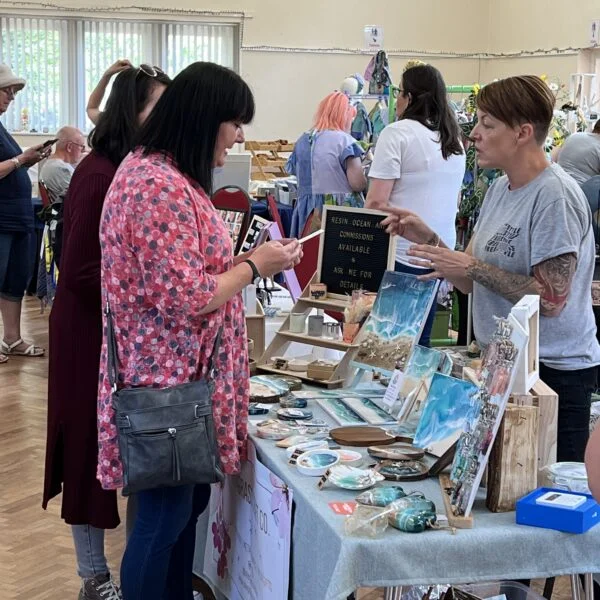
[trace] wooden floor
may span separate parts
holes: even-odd
[[[41,509],[46,429],[47,358],[11,358],[9,362],[0,366],[0,600],[76,600],[80,584],[76,571],[73,547],[69,529],[60,518],[60,497],[53,500],[47,512]],[[24,303],[23,326],[23,337],[47,348],[48,341],[47,326],[48,313],[41,315],[38,301],[28,298]],[[106,548],[109,563],[114,573],[118,574],[119,561],[123,550],[124,531],[121,527],[113,531],[107,531]],[[554,598],[564,600],[571,597],[567,578],[560,578]],[[361,590],[359,600],[383,600],[382,590]],[[126,514],[123,504],[121,514]]]

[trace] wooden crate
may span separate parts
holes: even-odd
[[[546,484],[546,476],[543,468],[556,462],[557,458],[558,403],[558,395],[546,384],[539,379],[529,393],[524,395],[511,394],[510,403],[521,406],[533,406],[539,409],[538,445],[537,478],[538,487]]]
[[[537,488],[538,431],[539,427],[539,408],[535,406],[528,406],[509,404],[506,409],[489,458],[488,471],[486,506],[493,512],[505,512],[514,510],[518,499]]]

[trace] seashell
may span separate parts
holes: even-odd
[[[388,487],[381,487],[370,491],[364,492],[357,497],[356,500],[359,504],[378,507],[386,507],[393,502],[405,497],[406,494],[401,486],[390,486]]]
[[[425,530],[428,525],[435,523],[436,517],[435,513],[427,511],[422,511],[412,508],[402,510],[391,513],[388,517],[389,524],[395,528],[408,533],[419,533]]]
[[[436,513],[436,507],[434,502],[426,498],[422,495],[409,495],[394,501],[394,507],[399,511],[410,509],[429,511],[429,512]]]

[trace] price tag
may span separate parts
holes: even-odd
[[[341,515],[351,515],[355,510],[357,503],[355,502],[332,502],[328,503],[330,507],[336,514]]]
[[[383,404],[388,408],[392,408],[396,402],[403,384],[404,374],[401,370],[395,369],[391,378],[388,386],[382,400]]]

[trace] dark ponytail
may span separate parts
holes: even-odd
[[[448,102],[445,83],[441,74],[436,68],[430,65],[419,65],[408,69],[403,73],[402,82],[402,93],[405,98],[410,94],[410,102],[400,119],[411,119],[417,121],[432,131],[439,132],[442,154],[445,160],[452,155],[464,155],[464,149],[461,143],[460,132],[456,118],[451,109]]]

